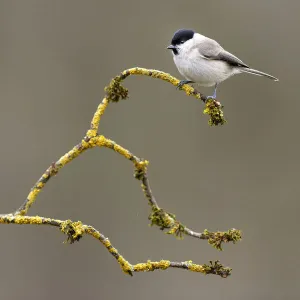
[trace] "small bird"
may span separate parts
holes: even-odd
[[[234,55],[222,48],[219,43],[190,29],[181,29],[176,31],[172,39],[171,44],[166,48],[172,50],[173,58],[176,66],[181,75],[187,79],[180,81],[178,86],[179,88],[188,83],[195,83],[201,86],[215,86],[213,96],[206,97],[209,98],[216,99],[217,88],[219,83],[236,74],[243,73],[248,73],[269,78],[275,81],[278,81],[278,79],[270,75],[251,68]]]

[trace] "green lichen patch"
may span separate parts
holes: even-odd
[[[241,240],[241,231],[236,229],[231,229],[225,232],[211,232],[206,229],[205,229],[203,233],[204,237],[208,240],[208,243],[218,250],[222,250],[222,244],[224,243],[233,242],[234,244],[239,241]]]
[[[75,241],[79,241],[82,237],[84,233],[84,230],[83,225],[80,221],[76,222],[72,222],[71,220],[67,220],[63,222],[62,223],[60,226],[61,231],[67,235],[67,242],[69,242],[71,244],[75,242]]]
[[[176,221],[169,231],[168,230],[167,234],[171,234],[175,236],[180,239],[182,239],[184,234],[185,228],[185,226],[180,223],[181,222]]]
[[[208,123],[210,126],[214,126],[223,125],[227,122],[224,117],[224,114],[222,110],[223,106],[220,105],[219,102],[218,102],[213,99],[207,99],[205,103],[205,108],[203,112],[205,114],[209,115],[210,117]]]
[[[156,225],[157,226],[162,230],[166,229],[170,229],[175,222],[175,215],[170,214],[166,213],[163,209],[153,206],[150,214],[148,218],[151,221],[150,226]]]
[[[128,89],[122,86],[121,83],[121,78],[122,77],[118,76],[111,80],[110,84],[106,87],[105,88],[106,96],[110,103],[111,102],[117,102],[121,99],[125,99],[128,98]]]
[[[209,265],[205,264],[202,266],[205,272],[205,274],[213,274],[221,276],[223,278],[225,278],[231,275],[231,273],[232,269],[228,267],[224,267],[219,261],[212,262],[211,260]]]
[[[156,225],[157,226],[162,230],[166,229],[170,229],[165,233],[173,235],[179,238],[182,238],[184,233],[185,228],[186,227],[176,220],[176,216],[173,214],[167,212],[162,209],[155,206],[152,206],[151,212],[148,218],[151,221],[150,226]]]

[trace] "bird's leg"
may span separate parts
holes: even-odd
[[[211,99],[215,100],[216,98],[217,91],[218,83],[215,84],[214,92],[212,96],[207,96],[207,99]]]
[[[181,89],[183,85],[191,83],[195,83],[193,81],[187,80],[181,80],[177,86],[178,89]]]
[[[215,99],[216,99],[217,91],[218,84],[216,82],[214,92],[212,98]]]

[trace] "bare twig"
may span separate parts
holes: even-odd
[[[196,238],[208,240],[209,244],[220,250],[223,242],[235,242],[241,239],[241,234],[239,230],[233,229],[223,232],[210,232],[207,230],[201,233],[194,232],[175,219],[175,215],[168,213],[158,206],[158,204],[151,190],[147,172],[148,161],[140,158],[134,155],[129,151],[120,145],[102,135],[98,134],[100,120],[110,102],[117,102],[121,99],[126,99],[128,95],[128,90],[121,85],[121,82],[130,75],[143,75],[148,76],[166,81],[176,86],[178,85],[179,80],[166,73],[159,71],[140,68],[132,68],[123,72],[112,80],[109,86],[105,88],[106,96],[98,107],[92,119],[90,129],[86,132],[86,136],[72,149],[51,165],[34,185],[23,204],[12,214],[0,215],[0,223],[7,224],[25,224],[48,225],[59,227],[68,237],[68,241],[72,243],[79,240],[83,234],[88,234],[99,240],[117,260],[125,273],[132,275],[133,272],[146,271],[152,271],[158,269],[166,269],[171,267],[185,269],[206,274],[215,274],[226,278],[230,273],[231,269],[223,267],[218,261],[214,263],[210,262],[210,265],[198,265],[194,264],[190,261],[184,262],[172,262],[164,260],[157,262],[150,262],[132,265],[121,256],[117,250],[111,244],[109,240],[92,226],[85,225],[80,222],[65,221],[37,216],[27,216],[28,211],[35,201],[40,192],[51,177],[56,176],[60,169],[73,160],[85,151],[95,147],[103,147],[110,148],[130,161],[134,164],[135,172],[134,176],[141,181],[141,186],[151,208],[151,212],[149,218],[151,221],[151,225],[156,225],[162,229],[168,229],[168,233],[180,237],[184,234]],[[193,96],[205,102],[205,107],[204,112],[210,116],[209,124],[214,125],[225,124],[220,104],[213,100],[207,100],[205,96],[197,91],[192,87],[188,85],[184,85],[181,89],[188,95]]]

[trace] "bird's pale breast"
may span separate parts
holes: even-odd
[[[236,70],[225,62],[216,60],[209,60],[202,57],[198,55],[174,55],[174,61],[179,71],[186,79],[191,80],[200,85],[205,86],[212,86],[225,80],[236,73]]]

